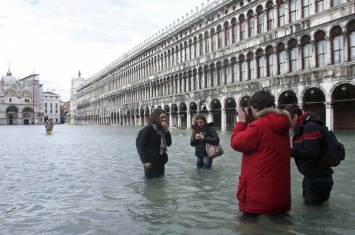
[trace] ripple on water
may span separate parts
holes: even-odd
[[[137,132],[142,127],[103,127],[56,125],[52,135],[45,135],[43,126],[1,126],[0,137],[0,173],[0,228],[1,234],[174,234],[261,234],[266,232],[276,234],[352,234],[355,230],[353,221],[355,216],[354,192],[355,180],[351,177],[355,163],[349,153],[344,163],[335,169],[334,179],[335,183],[330,200],[324,206],[316,208],[305,207],[302,202],[302,179],[293,162],[291,171],[292,181],[292,209],[289,213],[289,219],[266,216],[262,216],[254,223],[241,222],[238,218],[238,205],[235,196],[238,179],[241,155],[229,148],[230,132],[219,132],[222,146],[226,153],[214,160],[212,169],[197,169],[195,163],[194,148],[189,145],[191,131],[182,130],[172,130],[173,144],[168,151],[169,157],[165,177],[157,179],[145,179],[142,166],[134,145]],[[355,133],[340,133],[338,138],[345,143],[347,153],[354,152]],[[293,223],[285,223],[286,219]]]

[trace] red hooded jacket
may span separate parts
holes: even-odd
[[[273,214],[286,212],[290,210],[291,206],[290,179],[290,137],[289,135],[290,123],[287,112],[275,109],[269,108],[258,111],[258,118],[249,125],[243,122],[237,122],[232,134],[231,141],[231,147],[235,150],[243,153],[237,195],[240,211],[255,214]]]

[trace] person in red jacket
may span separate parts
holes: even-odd
[[[240,216],[243,217],[252,215],[269,214],[277,214],[284,213],[290,210],[291,206],[290,169],[290,140],[289,129],[290,127],[289,116],[287,112],[275,108],[275,98],[270,91],[261,90],[254,93],[249,100],[249,104],[252,114],[249,114],[241,108],[238,113],[238,121],[232,133],[231,140],[231,147],[235,150],[243,153],[237,193],[237,198],[239,201]],[[256,119],[249,123],[247,122],[248,115],[252,115]]]

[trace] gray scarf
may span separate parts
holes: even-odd
[[[160,155],[162,155],[167,152],[167,145],[165,137],[165,132],[163,130],[159,130],[158,126],[156,125],[158,124],[152,124],[153,127],[157,133],[161,136],[160,151]]]

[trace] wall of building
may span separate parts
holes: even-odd
[[[79,86],[77,90],[77,123],[83,124],[144,125],[151,110],[159,105],[168,112],[170,126],[189,127],[195,114],[201,112],[223,130],[231,128],[236,120],[236,107],[246,106],[250,96],[259,89],[269,89],[275,95],[279,108],[291,103],[297,103],[307,111],[316,111],[323,115],[329,127],[355,129],[355,83],[354,79],[355,53],[355,8],[354,1],[341,0],[321,1],[312,0],[308,2],[291,0],[287,1],[214,1],[187,17],[129,51]]]

